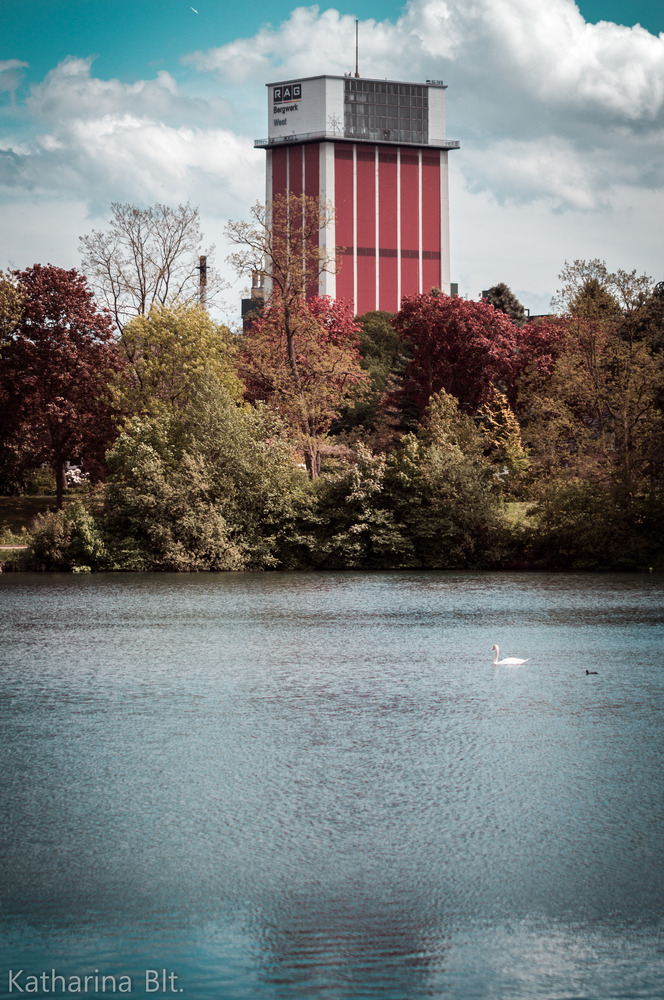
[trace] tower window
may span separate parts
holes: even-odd
[[[345,79],[345,134],[347,138],[357,137],[373,139],[379,141],[387,136],[393,140],[421,145],[428,143],[428,90],[423,85],[401,84],[365,80]]]

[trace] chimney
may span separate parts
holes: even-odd
[[[207,292],[207,259],[205,255],[201,255],[199,258],[199,299],[200,305],[204,307],[206,306]]]

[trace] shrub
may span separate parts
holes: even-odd
[[[30,560],[36,569],[79,572],[107,568],[107,551],[98,526],[94,516],[84,508],[80,501],[75,501],[59,511],[38,515],[32,526],[32,543],[30,549]]]

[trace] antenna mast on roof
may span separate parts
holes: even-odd
[[[359,21],[357,18],[355,22],[356,32],[356,57],[355,78],[359,78],[360,74],[359,73]]]

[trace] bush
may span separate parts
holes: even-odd
[[[296,549],[301,548],[299,513],[307,508],[310,491],[306,475],[296,467],[294,456],[284,437],[279,421],[265,409],[237,405],[223,386],[213,380],[204,380],[192,394],[186,409],[178,413],[161,413],[145,419],[134,418],[108,454],[110,474],[104,508],[104,520],[114,567],[120,569],[168,570],[176,571],[266,569],[300,562]]]
[[[537,506],[530,511],[534,524],[530,531],[529,553],[535,563],[549,569],[596,570],[633,570],[664,569],[664,541],[661,530],[664,519],[664,497],[660,494],[633,496],[614,488],[586,481],[551,486]]]
[[[32,526],[32,543],[30,549],[30,560],[34,568],[50,571],[64,571],[81,572],[106,568],[108,560],[107,551],[95,518],[78,500],[59,511],[38,515]]]
[[[323,479],[317,484],[316,525],[315,536],[311,545],[311,560],[316,567],[347,569],[361,568],[382,569],[402,568],[416,565],[410,541],[404,536],[401,526],[385,502],[386,459],[383,455],[373,456],[366,448],[359,446],[356,465],[333,479]]]
[[[106,523],[113,569],[185,571],[240,569],[243,563],[239,549],[230,538],[229,527],[214,501],[209,474],[199,457],[184,452],[176,456],[169,454],[167,442],[158,440],[163,429],[159,419],[142,421],[135,420],[130,430],[122,435],[108,456],[111,475],[106,494]]]
[[[56,484],[55,477],[50,467],[43,466],[28,473],[25,477],[22,491],[29,495],[40,496],[55,496],[56,492]]]

